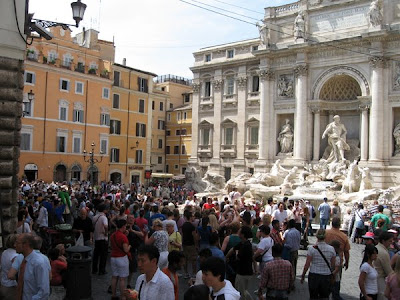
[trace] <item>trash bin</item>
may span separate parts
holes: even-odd
[[[92,259],[90,255],[92,248],[85,246],[74,246],[66,249],[67,260],[68,266],[66,276],[66,298],[64,298],[68,300],[87,299],[91,299],[91,265]]]

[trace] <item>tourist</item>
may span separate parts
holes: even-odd
[[[350,224],[352,216],[351,215],[351,208],[349,208],[346,210],[346,214],[344,214],[343,219],[342,225],[340,230],[347,235],[349,234]]]
[[[25,207],[20,209],[19,209],[17,217],[18,222],[17,223],[17,227],[16,232],[17,234],[24,233],[30,233],[32,230],[32,226],[28,223],[26,222],[26,218],[28,214],[28,213]]]
[[[367,245],[364,251],[364,255],[360,269],[360,273],[358,282],[361,293],[360,299],[369,300],[378,300],[378,283],[377,279],[378,277],[378,273],[374,266],[373,267],[373,262],[377,259],[378,249],[372,245]]]
[[[201,221],[201,225],[197,227],[197,232],[199,240],[199,244],[200,250],[204,248],[206,248],[210,246],[210,242],[209,242],[212,231],[212,230],[211,226],[208,225],[209,221],[209,220],[208,216],[204,216]]]
[[[194,285],[189,288],[185,293],[184,296],[184,300],[209,300],[210,298],[209,289],[206,285],[202,284],[198,285]]]
[[[267,215],[272,215],[274,211],[273,207],[274,207],[273,203],[273,199],[271,196],[267,201],[267,205],[265,206],[264,213]]]
[[[138,250],[138,268],[142,274],[137,279],[135,289],[138,293],[138,299],[143,300],[175,300],[174,291],[174,287],[170,279],[158,267],[158,262],[160,255],[157,247],[150,245],[142,245]]]
[[[93,217],[94,237],[94,242],[95,242],[94,246],[92,268],[92,274],[96,274],[99,270],[99,275],[103,275],[107,274],[106,270],[106,266],[108,251],[108,220],[106,216],[107,210],[105,204],[100,204],[97,208],[97,214]]]
[[[227,254],[229,250],[235,246],[240,242],[240,238],[238,234],[238,233],[240,229],[240,223],[238,222],[232,222],[228,227],[229,232],[230,230],[230,234],[225,237],[222,244],[221,249],[225,254]]]
[[[305,203],[307,207],[310,214],[308,232],[308,236],[313,236],[312,222],[316,216],[315,206],[311,205],[309,200],[306,200]]]
[[[335,217],[339,217],[341,220],[341,208],[340,208],[338,200],[335,199],[333,202],[333,205],[331,209],[331,218],[333,219]]]
[[[235,284],[236,289],[239,291],[243,298],[249,298],[245,296],[249,287],[250,281],[252,280],[253,270],[253,249],[250,240],[252,237],[252,233],[250,227],[244,226],[239,230],[239,236],[241,240],[239,244],[234,247],[230,249],[226,256],[227,261],[231,257],[236,253],[236,258],[238,262],[235,269],[236,273]]]
[[[390,263],[390,256],[388,250],[388,248],[391,244],[393,240],[393,234],[388,232],[383,232],[379,237],[379,242],[376,247],[378,254],[376,259],[374,262],[374,266],[378,274],[378,300],[382,300],[386,298],[384,296],[385,286],[386,288],[385,278],[392,273],[392,269]]]
[[[328,199],[326,197],[322,200],[324,201],[323,203],[319,205],[318,210],[320,214],[320,229],[326,229],[326,227],[329,222],[330,217],[331,209],[328,203],[327,204]]]
[[[131,246],[126,235],[126,220],[122,219],[118,219],[116,222],[117,229],[115,233],[112,234],[110,238],[111,244],[111,259],[112,281],[111,288],[112,286],[112,298],[117,300],[116,292],[116,288],[119,280],[119,288],[121,296],[126,286],[126,280],[129,275],[129,259],[133,259],[129,256],[131,255],[130,250]],[[124,297],[121,299],[125,299]]]
[[[212,253],[210,249],[206,248],[199,252],[199,260],[200,266],[210,257],[212,257]],[[193,285],[199,285],[203,284],[202,274],[202,270],[200,269],[196,274],[196,276],[194,280],[194,283],[192,278],[189,282],[195,284]]]
[[[16,295],[16,291],[17,284],[16,280],[12,279],[8,279],[7,275],[11,268],[14,260],[18,255],[15,248],[16,246],[17,234],[12,234],[8,236],[6,241],[5,248],[6,248],[3,252],[1,256],[1,269],[0,284],[1,282],[0,289],[0,299],[6,299],[7,296],[10,299],[15,299]]]
[[[271,226],[272,224],[272,228],[270,232],[270,236],[273,240],[275,245],[276,244],[281,244],[283,247],[283,240],[280,231],[280,225],[278,220],[273,220]]]
[[[65,285],[65,274],[67,270],[67,262],[62,259],[59,259],[60,255],[60,250],[56,248],[54,248],[49,250],[48,256],[50,260],[51,270],[51,280],[50,282],[51,286],[56,286]]]
[[[127,288],[131,288],[130,284],[133,274],[133,273],[137,271],[137,251],[140,246],[144,243],[144,235],[143,233],[138,226],[135,225],[135,219],[134,217],[131,213],[127,218],[127,222],[126,229],[128,233],[127,236],[129,243],[130,247],[131,246],[130,250],[129,269],[129,274],[127,282]]]
[[[176,250],[172,250],[168,255],[168,267],[163,269],[162,268],[162,272],[168,276],[173,284],[174,288],[175,300],[179,300],[179,281],[177,273],[177,271],[181,269],[184,263],[184,256],[182,252]]]
[[[325,242],[329,244],[333,241],[335,240],[339,242],[340,244],[340,249],[339,254],[342,261],[344,257],[344,266],[346,270],[348,269],[350,258],[350,244],[348,238],[344,233],[340,231],[340,218],[338,217],[333,217],[332,220],[332,228],[327,230],[326,231],[326,235]]]
[[[187,279],[191,277],[188,271],[189,263],[192,267],[191,271],[193,275],[196,273],[196,260],[197,256],[196,247],[196,228],[192,223],[194,219],[192,212],[188,210],[184,211],[185,222],[182,226],[182,240],[183,252],[185,256],[185,278]]]
[[[168,251],[170,252],[174,250],[179,251],[181,251],[182,247],[182,239],[181,234],[177,231],[174,230],[174,224],[176,227],[176,225],[175,221],[171,220],[166,220],[166,230],[169,236],[169,240]]]
[[[260,241],[257,248],[256,252],[254,254],[254,258],[255,260],[258,256],[262,255],[262,259],[259,268],[261,274],[265,264],[266,263],[273,260],[272,251],[272,246],[274,245],[274,241],[270,236],[270,228],[266,226],[262,225],[261,225],[259,229],[260,235]]]
[[[167,267],[168,263],[168,253],[169,237],[167,232],[163,230],[163,228],[162,221],[158,219],[154,219],[152,222],[152,228],[154,231],[151,236],[150,238],[146,232],[145,237],[145,244],[148,245],[152,245],[156,246],[159,252],[159,254],[158,265],[161,270],[166,267]]]
[[[367,244],[374,245],[374,247],[376,243],[375,240],[375,236],[373,232],[366,232],[366,234],[362,236],[363,241],[364,245],[369,245]]]
[[[306,206],[303,207],[302,218],[302,222],[301,226],[302,238],[305,242],[308,242],[308,232],[310,225],[310,215],[309,208]]]
[[[301,278],[301,283],[304,283],[306,273],[310,268],[310,272],[308,276],[308,284],[310,299],[328,299],[331,292],[331,282],[332,266],[334,266],[336,261],[336,253],[333,247],[329,245],[325,242],[325,236],[326,234],[325,229],[319,229],[316,234],[317,239],[317,243],[313,246],[308,247],[306,262],[304,266]]]
[[[143,232],[146,226],[147,227],[148,225],[148,221],[144,218],[145,212],[144,208],[141,208],[139,211],[139,217],[135,219],[135,223],[140,229]]]
[[[92,221],[88,216],[88,212],[86,208],[81,208],[80,213],[80,214],[75,220],[73,224],[73,230],[76,234],[76,236],[77,240],[80,236],[80,234],[82,234],[84,243],[84,245],[88,246],[92,244],[93,242],[93,225]]]
[[[217,257],[210,257],[202,264],[201,268],[203,273],[202,275],[204,284],[208,286],[210,289],[211,300],[227,299],[232,300],[240,300],[240,293],[232,286],[231,282],[225,279],[225,275],[226,271],[225,264],[223,260]]]
[[[35,244],[35,240],[33,235],[25,233],[18,236],[16,242],[16,252],[23,254],[24,258],[18,270],[17,299],[29,300],[32,299],[38,299],[45,300],[49,298],[50,292],[50,268],[45,262],[43,256],[34,250]]]
[[[219,238],[218,233],[212,231],[209,241],[210,244],[208,248],[211,250],[212,254],[213,257],[217,257],[220,258],[225,261],[225,257],[223,252],[219,247]]]
[[[355,242],[359,244],[360,244],[362,240],[362,236],[364,235],[365,227],[365,223],[364,225],[366,213],[364,210],[364,208],[363,204],[360,203],[355,211],[355,221],[354,225],[356,233],[355,234]]]
[[[390,220],[387,215],[386,215],[382,212],[384,211],[384,207],[383,205],[379,205],[378,208],[378,213],[374,214],[370,221],[371,227],[372,225],[374,230],[375,229],[378,227],[378,221],[379,219],[383,219],[385,221],[382,229],[383,231],[387,231],[390,227]]]
[[[333,240],[330,244],[334,249],[336,253],[334,269],[332,273],[333,278],[334,282],[332,284],[332,299],[335,300],[342,300],[341,296],[340,295],[340,289],[341,273],[343,261],[340,256],[340,242],[336,240]]]
[[[298,256],[298,251],[300,247],[301,236],[300,231],[295,228],[296,224],[295,220],[291,219],[293,220],[289,220],[288,224],[288,228],[283,235],[284,243],[284,249],[286,249],[290,252],[289,259],[293,267],[294,277],[295,279],[296,275],[296,272]]]
[[[279,221],[281,227],[283,224],[283,222],[288,220],[288,215],[285,204],[282,202],[280,202],[278,206],[278,209],[274,211],[272,216],[272,220],[276,220],[275,219]]]
[[[301,232],[302,224],[302,220],[303,210],[300,206],[300,201],[298,200],[296,200],[294,206],[293,210],[292,210],[295,222],[295,228],[300,232]]]
[[[289,291],[291,290],[294,285],[294,276],[292,264],[288,261],[281,258],[283,247],[281,244],[275,244],[272,248],[272,252],[273,260],[265,264],[264,268],[261,274],[261,279],[259,287],[258,294],[260,300],[264,300],[263,293],[263,289],[267,289],[266,295],[267,299],[272,299],[287,300]]]
[[[400,277],[400,260],[397,260],[394,268],[394,272],[385,279],[386,285],[385,291],[384,295],[390,300],[396,300],[400,299],[400,283],[399,285]]]

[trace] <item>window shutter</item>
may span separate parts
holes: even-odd
[[[137,81],[138,85],[138,91],[141,91],[141,83],[140,85],[141,81],[141,79],[139,76]]]
[[[60,78],[59,84],[59,88],[61,91],[62,87],[62,80]]]
[[[117,134],[120,134],[121,130],[121,122],[119,121],[117,121],[117,129],[116,127],[117,131]]]
[[[116,160],[114,161],[119,162],[119,149],[115,149],[116,151]]]
[[[113,134],[114,133],[115,121],[116,120],[112,120],[111,122],[110,120],[110,134]]]
[[[104,115],[106,116],[106,125],[109,126],[110,126],[110,115],[108,114]]]
[[[73,110],[73,122],[76,122],[77,120],[77,110]]]
[[[144,92],[148,93],[148,80],[147,79],[143,79],[144,81]]]
[[[140,136],[140,123],[136,123],[136,135],[137,137]]]
[[[146,137],[146,124],[142,124],[143,128],[142,133],[142,137]]]

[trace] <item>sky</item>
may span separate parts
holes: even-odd
[[[82,0],[87,6],[84,18],[78,29],[73,29],[74,34],[81,31],[83,26],[98,30],[100,39],[111,41],[115,42],[116,50],[115,63],[122,63],[123,58],[127,58],[127,66],[151,72],[160,75],[171,74],[188,78],[193,78],[192,73],[189,68],[194,64],[193,52],[205,47],[254,38],[258,38],[258,30],[254,24],[263,18],[264,8],[296,2],[292,0],[142,0]],[[74,0],[29,0],[29,13],[33,13],[35,18],[73,24],[72,13],[70,5]],[[248,23],[226,17],[194,6],[200,6],[244,20]],[[213,7],[219,7],[226,11],[219,10]]]

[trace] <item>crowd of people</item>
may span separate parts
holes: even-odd
[[[87,182],[63,183],[46,183],[38,181],[33,183],[23,182],[19,199],[18,222],[15,233],[8,237],[1,259],[1,280],[0,297],[7,295],[8,299],[50,299],[53,290],[64,285],[68,262],[65,256],[65,247],[72,245],[67,243],[54,244],[50,231],[56,226],[70,227],[76,242],[93,248],[92,273],[102,277],[111,272],[109,290],[112,299],[142,299],[179,300],[179,277],[184,276],[189,285],[183,296],[185,300],[210,299],[214,300],[263,299],[288,299],[295,286],[298,252],[301,248],[307,250],[307,257],[301,276],[300,283],[304,282],[308,272],[308,288],[311,299],[340,299],[340,284],[343,270],[349,267],[351,242],[366,244],[358,282],[362,299],[400,299],[400,255],[397,242],[398,232],[393,229],[393,223],[384,207],[377,204],[366,211],[361,203],[343,213],[336,199],[331,207],[326,199],[316,208],[308,200],[292,200],[285,197],[278,203],[271,198],[260,201],[246,201],[236,189],[225,196],[197,198],[194,192],[174,183],[155,184],[151,186],[114,184],[110,182],[93,187]],[[320,226],[315,233],[317,242],[309,246],[308,236],[314,235],[312,224],[319,214]],[[255,275],[259,280],[259,288],[255,291],[249,290]],[[138,270],[142,274],[133,282],[133,276]],[[371,217],[369,229],[365,225],[367,216]],[[109,259],[110,269],[106,267]]]

